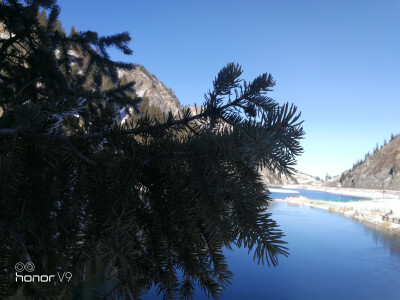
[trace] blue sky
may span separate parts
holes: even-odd
[[[278,82],[270,96],[280,103],[288,102],[296,104],[303,115],[306,137],[302,142],[305,152],[298,160],[298,171],[325,177],[326,172],[334,176],[351,167],[355,161],[361,158],[393,133],[400,133],[400,30],[400,0],[323,1],[230,1],[226,0],[212,1],[161,1],[94,1],[60,0],[62,25],[68,33],[72,24],[78,30],[94,30],[103,35],[126,31],[130,32],[132,37],[131,47],[135,53],[131,56],[124,56],[115,51],[111,52],[114,59],[142,64],[168,87],[173,89],[179,100],[183,105],[202,104],[203,94],[211,88],[214,77],[223,66],[233,61],[242,65],[244,70],[243,79],[250,80],[265,72],[271,73]]]

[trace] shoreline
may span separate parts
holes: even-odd
[[[370,199],[400,199],[400,191],[394,190],[385,190],[369,189],[353,188],[331,187],[320,186],[308,185],[282,185],[281,188],[286,189],[292,189],[311,190],[346,195],[348,196],[363,197]]]
[[[352,191],[352,194],[346,194],[352,196],[367,197],[366,192],[369,196],[368,198],[373,200],[342,202],[334,202],[330,201],[309,199],[302,196],[291,196],[284,199],[274,199],[274,201],[280,201],[295,205],[306,206],[327,210],[330,212],[338,213],[346,217],[351,218],[364,224],[386,232],[392,234],[400,235],[400,198],[396,195],[385,195],[385,198],[376,198],[374,194],[364,190],[365,191]],[[284,188],[289,188],[288,186],[284,186]],[[317,190],[313,186],[312,189]]]

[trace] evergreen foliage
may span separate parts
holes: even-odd
[[[73,35],[77,34],[76,30],[74,26],[72,26],[70,30],[70,32],[69,36],[73,36]]]
[[[395,136],[392,132],[390,140],[391,141],[396,138],[400,136],[400,134],[396,134]]]
[[[168,115],[154,116],[144,113],[126,124],[119,124],[118,115],[122,108],[138,108],[141,99],[132,96],[134,83],[118,79],[117,70],[134,68],[132,64],[111,61],[107,49],[113,45],[129,56],[132,52],[127,45],[130,40],[128,32],[102,38],[92,31],[64,33],[58,18],[60,10],[53,0],[37,0],[27,1],[5,0],[0,3],[0,21],[7,36],[0,41],[0,178],[0,295],[6,297],[18,293],[26,298],[45,299],[83,299],[85,287],[91,286],[103,298],[136,299],[154,284],[165,299],[176,298],[191,299],[197,283],[209,296],[218,297],[233,276],[223,254],[223,247],[230,249],[233,245],[249,248],[258,262],[277,265],[279,255],[287,255],[283,234],[266,210],[269,203],[267,191],[256,169],[262,167],[288,174],[294,171],[295,157],[302,152],[299,141],[304,134],[296,107],[288,104],[281,105],[266,95],[276,83],[267,72],[249,83],[241,79],[242,68],[231,62],[218,73],[198,115],[186,109],[178,116]],[[14,264],[20,262],[34,262],[36,274],[53,274],[59,271],[73,273],[73,281],[54,284],[15,283]],[[90,277],[90,268],[101,264],[105,277]],[[44,22],[41,8],[50,13]],[[78,57],[70,52],[79,49]]]

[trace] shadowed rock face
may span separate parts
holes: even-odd
[[[400,135],[389,142],[389,143],[357,165],[351,170],[345,172],[341,175],[340,180],[342,187],[364,188],[377,189],[400,190]]]
[[[165,86],[162,82],[157,79],[157,77],[149,73],[144,67],[140,65],[136,65],[135,69],[129,71],[119,70],[118,74],[121,79],[124,75],[128,81],[134,81],[135,83],[134,88],[137,96],[149,99],[149,104],[153,106],[159,107],[162,111],[167,112],[172,111],[173,114],[177,114],[182,108],[182,106],[179,102],[173,91]]]

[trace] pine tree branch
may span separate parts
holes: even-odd
[[[271,75],[266,73],[249,82],[240,79],[242,71],[238,64],[230,63],[219,72],[201,110],[193,112],[188,108],[181,115],[166,118],[144,115],[127,126],[119,124],[116,118],[121,108],[133,108],[139,101],[128,99],[123,93],[134,92],[133,85],[101,90],[105,78],[110,78],[115,86],[118,80],[118,68],[132,69],[133,65],[112,61],[106,50],[112,45],[126,54],[133,53],[128,47],[130,36],[126,33],[101,38],[94,32],[75,33],[69,36],[59,32],[58,8],[53,0],[11,1],[5,3],[11,17],[0,16],[7,29],[22,29],[0,41],[1,82],[0,89],[3,112],[0,118],[0,172],[1,184],[0,227],[8,229],[0,237],[5,237],[15,261],[30,254],[29,259],[48,270],[71,268],[81,278],[90,281],[88,264],[97,252],[103,264],[110,267],[106,280],[98,284],[106,286],[111,280],[119,285],[107,288],[105,296],[111,298],[116,294],[134,300],[153,283],[167,297],[173,297],[181,284],[182,295],[193,296],[195,280],[211,296],[216,297],[229,282],[230,272],[221,248],[238,242],[255,251],[259,259],[275,264],[278,255],[287,253],[280,240],[282,236],[273,220],[263,216],[269,199],[255,169],[258,165],[284,171],[290,169],[296,155],[302,150],[298,142],[303,133],[297,122],[296,108],[280,105],[265,95],[275,83]],[[43,298],[64,297],[68,291],[64,286],[49,287],[50,291],[32,285],[22,291],[24,296],[33,298],[35,293]],[[177,282],[178,268],[183,269],[186,286]],[[37,7],[44,7],[51,15],[48,20],[44,10],[39,21]],[[109,214],[119,207],[127,212],[123,214]],[[198,220],[203,220],[204,229],[199,229]],[[242,204],[244,209],[235,209],[235,203]],[[72,62],[77,63],[73,73]]]
[[[3,128],[5,129],[0,129],[0,135],[14,136],[18,135],[18,131],[17,129],[7,128]]]
[[[28,86],[34,82],[34,79],[33,79],[30,81],[22,87],[22,88],[14,97],[15,100]]]
[[[1,47],[0,50],[0,58],[6,57],[8,55],[7,53],[3,54],[8,47],[9,47],[20,38],[19,35],[15,34],[14,36],[9,36],[11,37],[7,39]],[[2,39],[3,41],[5,40],[3,39]]]
[[[67,140],[66,143],[68,148],[70,148],[74,154],[76,156],[83,161],[87,163],[92,166],[96,166],[98,165],[110,168],[117,168],[121,165],[117,162],[113,162],[107,161],[109,162],[104,162],[98,163],[93,160],[89,158],[80,151],[72,144],[70,140]]]
[[[185,125],[194,135],[198,136],[199,134],[199,132],[198,132],[191,126],[187,123]]]
[[[8,128],[0,129],[0,135],[11,135],[28,136],[42,139],[63,141],[72,140],[82,140],[96,138],[103,138],[109,136],[115,136],[135,134],[139,134],[156,130],[168,128],[179,125],[187,125],[190,121],[194,121],[211,115],[212,114],[211,110],[205,110],[204,112],[190,117],[184,118],[177,120],[170,120],[166,122],[149,126],[138,127],[133,129],[115,131],[92,133],[87,134],[83,135],[56,135],[48,133],[37,133],[27,132],[21,131],[17,129]],[[236,103],[246,98],[247,95],[243,95],[234,101],[218,108],[219,112],[236,105]]]
[[[70,148],[75,155],[82,160],[89,164],[89,165],[96,166],[96,162],[92,160],[86,156],[81,152],[68,140],[67,143],[68,148]]]

